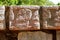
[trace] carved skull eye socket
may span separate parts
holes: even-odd
[[[18,16],[22,16],[27,19],[29,18],[30,19],[32,15],[32,11],[29,9],[23,9],[19,10],[17,17]]]

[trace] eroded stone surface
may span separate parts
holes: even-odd
[[[60,28],[60,7],[58,6],[51,6],[47,7],[43,7],[43,27],[46,28],[56,28],[57,26],[57,29]]]
[[[10,27],[8,28],[15,30],[29,30],[40,29],[40,25],[39,21],[40,23],[39,16],[39,7],[38,6],[36,7],[30,6],[32,7],[28,6],[27,7],[25,6],[11,6],[10,9],[10,14],[9,18],[10,22],[9,20],[10,25],[9,23]]]
[[[5,28],[5,6],[0,6],[0,30],[6,29]]]
[[[44,32],[40,31],[36,31],[34,32],[22,32],[18,33],[18,40],[52,40],[52,34],[51,34]]]

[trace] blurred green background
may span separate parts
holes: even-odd
[[[60,3],[56,4],[55,4],[51,1],[47,0],[0,0],[0,5],[8,5],[6,6],[12,5],[60,5]]]

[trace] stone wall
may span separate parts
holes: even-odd
[[[59,30],[60,28],[60,7],[58,6],[42,6],[44,7],[38,6],[3,6],[1,7],[0,8],[0,21],[1,19],[0,23],[1,27],[0,25],[0,40],[60,40],[59,36],[60,38],[60,32],[55,30]],[[1,22],[2,21],[4,22]],[[2,30],[1,31],[1,29],[2,29]]]

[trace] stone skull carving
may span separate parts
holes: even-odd
[[[5,28],[5,7],[4,6],[0,6],[0,30],[6,29]]]
[[[20,30],[22,30],[22,29],[24,30],[31,29],[29,30],[34,29],[40,29],[39,18],[39,16],[38,9],[32,9],[28,7],[22,7],[19,6],[15,7],[11,7],[10,10],[11,8],[10,13],[9,19],[10,17],[10,23],[9,21],[10,25],[10,28],[14,28],[15,27]],[[34,8],[34,7],[33,6],[33,8]]]

